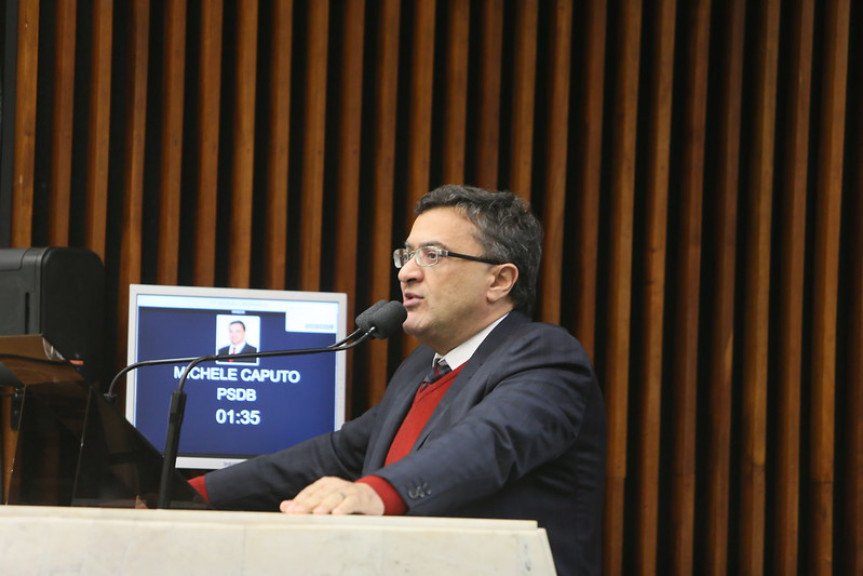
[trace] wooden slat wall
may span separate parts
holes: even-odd
[[[673,339],[674,355],[669,368],[671,372],[671,405],[674,416],[672,424],[671,519],[671,568],[674,573],[690,573],[693,568],[695,508],[698,374],[698,335],[699,327],[703,181],[706,129],[706,110],[710,12],[709,4],[687,5],[681,23],[688,31],[685,43],[685,57],[679,75],[684,86],[682,128],[685,140],[678,170],[680,181],[677,214],[678,220],[676,246],[671,258],[671,267],[674,271],[674,308]]]
[[[812,2],[804,2],[793,16],[791,49],[788,73],[799,79],[789,87],[788,102],[789,137],[784,142],[783,151],[789,161],[784,165],[777,197],[781,207],[779,213],[780,247],[777,251],[779,271],[777,293],[779,301],[777,345],[782,358],[802,358],[806,202],[809,150],[809,125],[811,98],[811,77],[814,24]],[[800,460],[801,433],[800,429],[801,401],[800,384],[802,363],[798,361],[778,363],[776,370],[777,440],[776,453],[776,467],[778,475],[788,479],[776,487],[774,521],[777,531],[775,541],[767,554],[772,556],[777,573],[788,573],[795,570],[799,556],[798,537],[799,528]]]
[[[191,240],[194,245],[193,270],[193,284],[207,286],[215,284],[215,252],[217,229],[217,204],[220,122],[211,121],[219,116],[221,108],[222,53],[223,39],[223,7],[221,2],[204,2],[201,7],[199,35],[198,84],[197,112],[198,132],[194,140],[197,162],[195,179],[197,207],[193,223],[195,230]],[[189,38],[190,43],[197,39]],[[274,116],[273,121],[279,120]]]
[[[230,234],[228,243],[228,286],[244,288],[249,286],[251,269],[252,240],[253,180],[254,174],[256,93],[258,50],[258,0],[248,0],[238,4],[234,9],[236,32],[236,49],[232,91],[234,96],[232,131],[227,143],[231,150],[230,202],[229,207]],[[314,219],[316,214],[308,214],[307,218]],[[314,146],[314,140],[307,145]]]
[[[92,5],[88,15],[92,29],[89,56],[91,73],[87,90],[89,94],[86,143],[87,148],[86,163],[86,191],[87,203],[85,207],[86,220],[84,245],[105,260],[108,193],[108,177],[112,98],[113,18],[114,12],[113,0],[96,0]],[[20,102],[23,97],[21,93],[16,93],[16,97]],[[114,162],[119,163],[115,151]],[[16,131],[16,142],[20,133]]]
[[[614,82],[614,92],[610,97],[611,146],[608,190],[609,216],[606,251],[608,262],[607,297],[607,314],[599,322],[606,335],[605,358],[597,368],[605,389],[608,417],[608,450],[604,537],[604,565],[609,574],[620,573],[625,558],[624,537],[628,445],[627,441],[631,335],[631,291],[634,194],[641,30],[642,2],[635,0],[621,16],[617,33],[617,56],[613,70],[609,70]]]
[[[118,107],[123,112],[120,122],[124,135],[121,157],[109,157],[109,161],[118,161],[122,167],[120,180],[122,199],[119,267],[118,271],[117,296],[119,302],[126,302],[128,298],[128,285],[142,281],[141,271],[143,255],[142,251],[144,230],[143,215],[145,198],[144,180],[145,153],[147,122],[147,107],[150,23],[150,0],[132,0],[121,13],[130,20],[129,34],[123,39],[129,59],[129,74],[123,77],[125,98]],[[127,334],[127,315],[117,315],[118,334]],[[121,363],[125,354],[118,350],[121,355],[117,360]],[[169,233],[163,226],[159,234]]]
[[[844,309],[847,313],[846,321],[849,356],[845,375],[848,385],[848,392],[843,413],[846,423],[842,430],[848,441],[843,455],[847,458],[847,472],[842,479],[845,486],[839,496],[845,503],[847,512],[837,531],[844,534],[841,538],[840,548],[844,551],[845,557],[839,565],[850,573],[857,574],[863,572],[863,475],[863,420],[860,416],[863,412],[863,355],[855,352],[863,349],[863,275],[863,266],[857,266],[849,271],[848,286],[848,304]],[[859,137],[859,129],[863,128],[863,119],[859,116],[853,119],[858,130],[856,142],[852,146],[853,153],[849,155],[852,175],[850,201],[843,215],[846,221],[863,222],[863,141]],[[863,262],[863,227],[855,226],[847,235],[851,262]]]
[[[812,411],[810,441],[812,450],[809,462],[809,488],[811,492],[812,549],[808,566],[811,575],[827,575],[834,572],[834,537],[835,514],[833,505],[836,479],[835,472],[836,364],[836,329],[838,302],[841,204],[842,200],[845,129],[846,91],[849,38],[850,0],[835,0],[827,3],[824,18],[824,42],[820,72],[821,92],[819,147],[815,165],[816,177],[813,272],[811,407]]]
[[[723,54],[719,66],[721,81],[715,90],[718,97],[716,137],[717,142],[716,185],[711,198],[705,198],[705,213],[713,214],[714,226],[706,224],[704,237],[709,256],[703,260],[712,277],[713,291],[704,300],[702,322],[711,328],[704,337],[704,385],[710,410],[707,419],[707,442],[704,507],[705,513],[704,538],[704,574],[720,575],[728,572],[729,518],[733,407],[735,290],[736,282],[735,266],[736,260],[739,169],[741,138],[741,109],[745,12],[745,0],[733,0],[719,23],[723,32],[715,43]]]
[[[353,314],[379,299],[399,297],[389,253],[408,234],[414,201],[426,190],[449,181],[510,189],[532,202],[547,227],[536,317],[565,325],[585,344],[604,388],[609,426],[608,476],[603,551],[605,574],[862,574],[863,567],[863,97],[863,6],[846,0],[767,0],[759,2],[464,0],[210,0],[204,1],[19,0],[16,86],[14,143],[12,213],[3,215],[11,246],[72,245],[89,247],[102,257],[109,277],[109,374],[121,365],[129,282],[345,291]],[[351,354],[351,408],[356,414],[381,398],[388,375],[415,341],[397,336]]]
[[[160,154],[160,189],[159,212],[161,233],[158,240],[157,283],[171,285],[177,284],[180,239],[181,213],[181,181],[185,84],[186,36],[187,11],[186,0],[167,0],[164,18],[163,80],[161,93],[162,107]]]
[[[291,67],[293,29],[291,25],[293,18],[293,2],[289,0],[280,0],[273,5],[273,42],[268,56],[269,62],[270,83],[268,116],[270,120],[270,131],[266,149],[266,200],[267,210],[264,229],[265,239],[263,257],[265,264],[263,288],[284,290],[287,265],[285,250],[288,224],[288,185],[290,149]]]
[[[652,574],[656,565],[659,507],[660,449],[663,369],[663,332],[665,304],[669,174],[670,162],[672,96],[674,70],[673,66],[677,1],[665,0],[657,5],[654,15],[646,24],[650,27],[651,37],[656,39],[650,74],[649,103],[646,108],[648,127],[646,135],[648,142],[646,165],[644,228],[643,241],[646,249],[643,262],[644,274],[643,281],[635,286],[634,291],[643,310],[640,328],[635,328],[637,364],[641,367],[633,373],[632,384],[640,399],[637,403],[638,418],[635,424],[641,432],[637,439],[635,471],[637,486],[637,499],[641,504],[635,512],[636,529],[634,571],[639,574]]]
[[[30,245],[34,204],[35,129],[37,109],[36,101],[40,10],[39,0],[31,0],[21,3],[18,12],[18,53],[16,87],[15,142],[6,144],[14,148],[12,202],[11,241],[13,245],[23,246]]]
[[[445,70],[443,74],[443,144],[440,151],[442,166],[442,180],[446,182],[463,182],[465,173],[466,149],[466,127],[469,49],[470,45],[469,28],[471,16],[469,0],[451,0],[446,4],[447,15],[446,19],[447,39],[443,48],[446,54]]]
[[[534,118],[536,103],[536,89],[538,0],[520,0],[516,5],[514,47],[512,98],[513,102],[511,113],[510,190],[529,200],[531,189],[532,168],[533,164]],[[567,20],[561,19],[561,26],[572,26],[571,17]],[[568,97],[569,69],[564,73],[567,81],[566,93]],[[569,63],[568,49],[562,61]],[[571,13],[571,4],[565,8]]]
[[[555,261],[560,261],[564,245],[566,181],[567,175],[568,134],[563,130],[548,131],[545,160],[538,166],[544,175],[545,184],[542,188],[544,208],[541,215],[545,233],[543,251]],[[548,58],[551,77],[543,100],[549,112],[548,121],[551,126],[568,126],[570,89],[570,60],[572,29],[572,0],[558,0],[551,4],[553,27],[549,35],[550,51]],[[549,318],[560,318],[561,282],[564,271],[561,266],[543,266],[541,274],[539,290],[544,294],[540,304],[539,316]],[[522,78],[514,77],[514,83],[520,83]],[[521,190],[522,194],[527,195],[527,190]]]
[[[748,193],[742,204],[745,213],[742,231],[748,249],[741,255],[744,270],[741,280],[743,292],[742,358],[741,465],[740,491],[741,497],[739,570],[741,574],[759,574],[764,566],[766,495],[766,456],[769,323],[769,298],[771,275],[771,230],[773,206],[774,135],[776,128],[777,63],[779,50],[779,28],[780,0],[768,0],[761,4],[752,24],[758,32],[754,55],[754,73],[756,77],[751,95],[753,102],[751,133],[752,148],[745,158],[749,164]]]
[[[574,301],[573,318],[569,324],[574,334],[578,334],[589,356],[595,358],[599,221],[601,187],[605,90],[605,77],[608,6],[605,0],[589,3],[582,17],[584,24],[583,41],[574,43],[583,53],[582,70],[576,91],[583,105],[574,108],[570,116],[575,123],[576,161],[570,169],[576,174],[567,196],[569,203],[574,205],[567,248],[573,255],[574,278],[569,279],[569,293]]]
[[[51,176],[49,203],[54,208],[49,216],[49,244],[63,246],[69,244],[69,224],[74,102],[76,23],[77,4],[75,0],[64,2],[58,2],[56,6],[56,18],[57,26],[54,56],[54,73],[55,85],[52,117],[56,125],[51,134]]]

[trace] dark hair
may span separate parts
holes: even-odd
[[[541,224],[531,211],[527,202],[508,191],[494,192],[475,187],[456,185],[445,185],[426,193],[418,202],[414,210],[417,215],[434,208],[443,207],[453,207],[459,209],[476,227],[476,239],[483,247],[483,257],[497,261],[515,264],[519,272],[519,277],[510,294],[515,309],[528,315],[532,314],[536,296],[536,284],[541,257],[543,232]]]
[[[229,326],[231,325],[238,324],[242,326],[244,332],[246,331],[246,327],[243,321],[235,320],[230,322]]]

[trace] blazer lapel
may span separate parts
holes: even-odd
[[[366,459],[366,468],[374,470],[383,466],[389,449],[396,434],[412,404],[417,390],[430,367],[434,353],[427,347],[421,346],[413,353],[397,371],[389,383],[388,396],[384,400],[387,404],[382,411],[382,420],[377,432],[371,442]]]
[[[440,422],[445,421],[444,417],[451,407],[458,406],[459,402],[470,396],[467,391],[471,389],[474,375],[481,369],[491,355],[495,352],[510,333],[512,326],[529,321],[525,316],[517,312],[513,311],[488,335],[473,355],[465,364],[434,411],[418,437],[413,449],[417,449],[423,444],[430,434]]]

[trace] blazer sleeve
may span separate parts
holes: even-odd
[[[347,479],[354,480],[360,477],[368,439],[377,419],[377,408],[372,408],[361,416],[344,424],[340,430],[312,438],[285,450],[253,458],[227,468],[206,474],[205,481],[210,504],[217,509],[276,511],[282,500],[291,498],[306,486],[323,476],[337,476]]]
[[[408,514],[441,515],[495,493],[509,483],[516,481],[547,463],[573,450],[579,441],[590,441],[583,436],[584,421],[604,410],[600,391],[588,359],[580,344],[564,330],[550,325],[533,323],[520,325],[502,342],[486,341],[474,357],[480,365],[466,382],[455,382],[411,453],[401,460],[374,472],[390,483],[408,504]]]

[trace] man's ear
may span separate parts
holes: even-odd
[[[509,263],[505,263],[496,266],[492,273],[493,275],[489,285],[488,294],[490,301],[495,302],[508,296],[513,288],[519,276],[518,269],[514,264]]]

